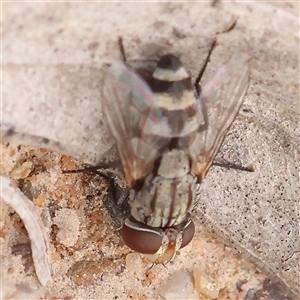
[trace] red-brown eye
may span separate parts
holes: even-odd
[[[157,252],[161,246],[162,244],[162,235],[158,232],[141,228],[142,229],[137,228],[133,229],[134,228],[128,227],[125,223],[120,231],[122,237],[126,245],[133,250],[140,253],[147,254],[153,254]]]
[[[183,229],[182,238],[182,243],[180,248],[182,248],[186,246],[192,239],[194,235],[195,229],[194,223],[191,219],[190,222],[187,226],[187,227]]]
[[[155,254],[162,247],[163,239],[167,239],[164,243],[169,246],[173,244],[174,249],[177,248],[176,244],[178,235],[180,234],[182,238],[182,242],[180,248],[185,247],[192,239],[194,235],[195,227],[193,221],[189,220],[177,226],[172,227],[163,229],[161,228],[153,228],[135,220],[127,219],[125,223],[120,231],[120,233],[126,245],[133,250],[140,253],[147,254]]]

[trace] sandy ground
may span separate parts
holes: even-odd
[[[1,173],[9,176],[34,203],[48,230],[53,274],[52,281],[43,288],[38,282],[32,262],[30,242],[22,221],[12,208],[1,202],[0,238],[1,246],[1,297],[5,299],[221,299],[285,299],[281,287],[295,300],[299,294],[299,162],[299,72],[298,3],[257,2],[247,3],[222,3],[213,8],[209,3],[49,3],[2,3],[3,29],[1,127],[2,133],[1,156]],[[129,60],[156,58],[167,51],[180,55],[187,69],[196,77],[212,40],[236,19],[238,23],[233,31],[217,36],[218,44],[204,77],[209,77],[220,64],[234,53],[245,52],[252,56],[250,84],[246,99],[238,117],[227,137],[218,158],[253,167],[256,172],[250,173],[213,167],[201,187],[199,201],[194,212],[196,235],[192,243],[182,250],[172,264],[152,266],[137,253],[131,253],[122,241],[117,231],[120,217],[112,210],[107,197],[107,184],[100,177],[83,174],[62,174],[62,170],[79,168],[83,163],[94,165],[113,144],[101,119],[101,84],[104,74],[102,66],[105,58],[120,58],[116,40],[122,35]],[[58,153],[70,154],[72,158]]]
[[[62,174],[62,170],[76,169],[81,166],[70,157],[60,155],[41,149],[8,146],[2,148],[2,171],[12,175],[22,190],[37,206],[48,229],[51,246],[50,251],[53,279],[46,287],[41,287],[36,277],[31,255],[30,241],[23,223],[20,218],[9,206],[2,204],[1,232],[2,290],[4,299],[27,299],[40,297],[48,299],[194,299],[282,299],[278,287],[271,285],[265,275],[257,270],[255,266],[234,252],[222,243],[197,221],[197,231],[193,242],[181,251],[174,261],[165,265],[155,265],[151,268],[152,264],[137,253],[132,253],[124,244],[117,231],[117,218],[121,219],[104,205],[107,194],[107,184],[98,176],[78,174]],[[276,290],[277,298],[268,297],[268,289]]]

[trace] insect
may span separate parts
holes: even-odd
[[[190,215],[195,203],[196,184],[202,182],[243,102],[248,84],[249,71],[246,57],[234,58],[222,67],[207,81],[201,87],[199,83],[193,84],[191,76],[184,68],[179,58],[171,53],[160,58],[153,73],[141,77],[126,63],[116,61],[109,63],[103,91],[103,109],[110,133],[115,140],[121,161],[126,181],[131,191],[130,195],[131,215],[125,222],[121,230],[121,234],[125,243],[133,250],[145,254],[157,254],[157,262],[170,261],[179,249],[187,245],[193,238],[195,227]],[[205,64],[208,63],[212,47]]]

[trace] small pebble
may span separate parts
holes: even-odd
[[[139,253],[133,252],[135,253],[130,253],[126,255],[126,261],[125,259],[126,269],[127,269],[132,273],[138,276],[140,276],[144,273],[144,269],[142,259]]]
[[[34,163],[27,161],[20,166],[15,169],[11,172],[10,176],[15,179],[23,179],[27,177],[30,173],[32,169]]]
[[[159,294],[167,300],[172,299],[188,299],[195,298],[195,295],[193,285],[192,277],[189,272],[188,272],[184,270],[180,270],[171,275],[167,280],[165,284],[161,286],[159,293]]]
[[[67,247],[71,247],[74,246],[78,239],[79,235],[79,229],[80,223],[76,211],[71,209],[65,208],[63,208],[57,211],[56,210],[55,216],[53,219],[53,223],[57,225],[59,229],[59,230],[57,234],[57,238],[60,243]]]
[[[219,291],[220,289],[214,279],[209,276],[202,271],[195,269],[193,272],[193,277],[195,289],[201,294],[209,299],[217,299],[219,295]]]

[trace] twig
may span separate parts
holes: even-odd
[[[44,286],[51,280],[51,273],[50,261],[48,252],[49,248],[49,244],[47,234],[41,218],[37,212],[35,207],[33,203],[23,194],[19,188],[15,186],[11,180],[7,176],[0,175],[0,195],[3,200],[15,210],[22,220],[27,230],[31,243],[32,252],[32,256],[37,276],[41,284]]]

